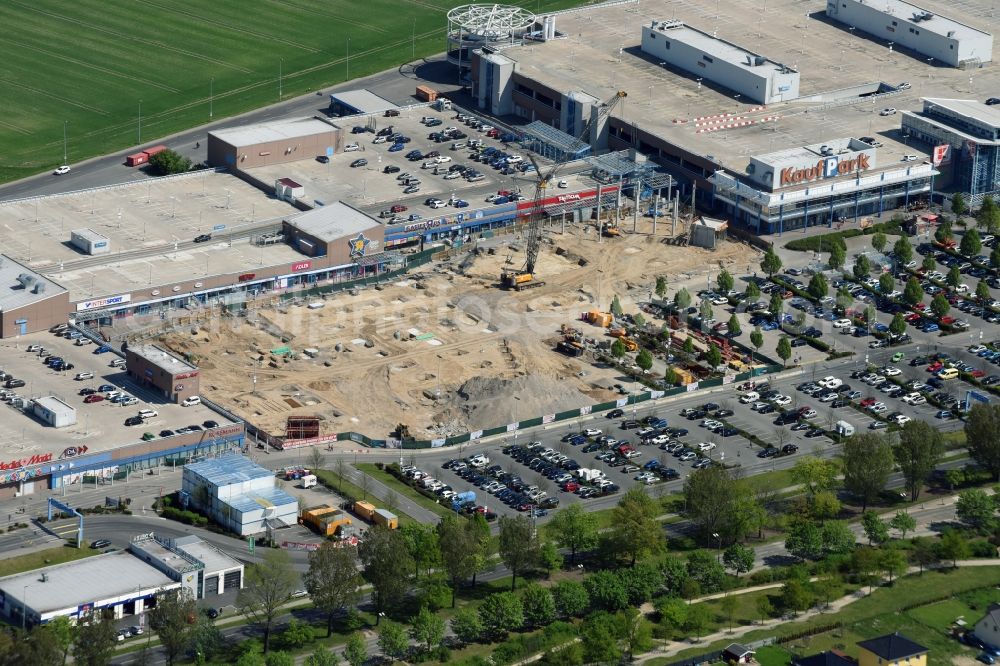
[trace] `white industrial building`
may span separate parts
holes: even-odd
[[[641,48],[643,52],[669,65],[739,94],[744,102],[755,102],[763,104],[794,100],[799,97],[799,72],[788,66],[686,25],[681,20],[653,21],[642,29]]]
[[[833,20],[854,27],[890,44],[902,46],[954,67],[975,67],[992,60],[993,36],[989,33],[923,9],[903,0],[827,0],[826,15]]]
[[[56,617],[65,616],[74,621],[92,612],[107,611],[115,619],[141,614],[151,607],[157,594],[186,587],[198,599],[243,586],[243,565],[194,535],[171,540],[150,533],[135,537],[127,550],[121,550],[0,578],[0,613],[13,624],[37,625],[47,623]]]
[[[273,472],[252,462],[246,457],[234,454],[187,465],[183,468],[182,489],[182,500],[203,512],[221,526],[241,536],[260,534],[273,529],[297,524],[298,504],[296,499],[276,486],[276,480]]]
[[[53,396],[45,396],[34,399],[32,403],[32,413],[40,420],[52,427],[59,428],[67,427],[77,424],[76,408]]]
[[[94,255],[108,253],[110,250],[110,243],[108,238],[88,228],[71,231],[71,244],[79,249],[83,252],[89,255]]]

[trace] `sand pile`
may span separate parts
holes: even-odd
[[[473,428],[487,428],[499,426],[514,421],[514,396],[520,398],[516,408],[518,420],[522,420],[576,408],[593,402],[589,398],[567,383],[545,376],[523,376],[512,379],[493,377],[476,377],[465,382],[458,391],[452,404],[463,413],[469,426]]]

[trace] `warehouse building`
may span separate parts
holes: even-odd
[[[950,186],[967,196],[967,200],[976,205],[980,204],[984,196],[1000,194],[1000,109],[975,100],[924,98],[921,112],[903,111],[902,116],[902,127],[904,134],[921,143],[932,153],[934,165],[942,171],[941,186]]]
[[[335,116],[351,116],[361,114],[371,114],[382,113],[387,110],[394,110],[399,108],[396,104],[366,89],[357,89],[330,94],[330,103],[328,111]]]
[[[314,117],[280,121],[215,130],[208,133],[207,138],[208,163],[214,167],[245,169],[260,166],[286,163],[323,155],[331,155],[342,151],[342,133],[337,125],[326,119]]]
[[[200,395],[199,368],[156,345],[149,344],[126,347],[125,352],[127,374],[140,385],[154,388],[167,399],[176,403],[182,402],[187,398]]]
[[[355,260],[373,256],[382,251],[384,240],[384,228],[376,219],[341,201],[320,207],[283,221],[282,228],[286,242],[307,257],[327,257],[336,264],[347,264]]]
[[[31,412],[39,419],[48,425],[57,428],[62,428],[71,426],[77,423],[76,409],[63,401],[53,396],[46,396],[33,399]]]
[[[67,314],[70,310],[69,292],[58,284],[5,255],[0,255],[0,338],[8,338],[49,329],[53,326],[65,322]]]
[[[71,231],[71,245],[76,247],[86,254],[91,255],[104,254],[110,252],[110,243],[108,238],[88,228]]]
[[[863,0],[827,0],[826,15],[833,20],[856,28],[882,41],[908,48],[954,67],[977,67],[992,60],[993,38],[991,34],[921,8],[903,0],[879,0],[875,2]]]
[[[276,487],[276,481],[273,472],[254,463],[244,456],[236,455],[225,455],[218,458],[186,465],[183,470],[181,497],[195,508],[203,512],[222,527],[241,536],[260,534],[297,523],[298,505],[295,498]]]
[[[153,533],[135,536],[128,549],[145,562],[158,569],[190,591],[193,599],[200,599],[221,594],[227,590],[242,588],[244,565],[237,560],[223,553],[213,546],[194,535],[172,538],[161,537]]]
[[[785,65],[686,25],[681,21],[653,21],[642,29],[641,50],[671,66],[741,95],[745,101],[763,104],[795,100],[799,95],[799,72]]]

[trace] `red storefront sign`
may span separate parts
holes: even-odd
[[[174,376],[174,380],[178,380],[196,377],[199,375],[199,371],[191,371],[183,373]]]
[[[542,207],[553,206],[563,204],[571,204],[577,202],[586,202],[590,199],[595,199],[598,191],[595,189],[585,191],[569,193],[564,193],[544,198],[540,204]],[[535,204],[533,200],[527,199],[517,203],[517,210],[522,213],[533,208]],[[599,189],[603,198],[604,195],[616,193],[618,189],[618,185],[610,185]]]
[[[303,261],[291,264],[291,271],[294,272],[305,270],[311,268],[311,261]]]
[[[251,280],[256,277],[256,273],[246,273],[238,276],[238,281],[243,282]]]
[[[26,466],[50,462],[53,458],[53,454],[50,453],[46,454],[36,454],[31,456],[30,458],[16,459],[9,462],[0,462],[0,470],[8,470],[19,469]]]

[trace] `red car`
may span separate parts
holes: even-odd
[[[94,403],[99,402],[105,400],[104,396],[100,394],[93,394],[85,397],[84,400],[85,403]]]
[[[917,313],[911,313],[903,318],[907,323],[912,323],[921,320],[921,315]]]
[[[980,378],[984,376],[985,376],[985,372],[981,370],[977,369],[975,370],[974,370],[970,373],[972,377],[976,378]]]
[[[487,136],[491,138],[495,138],[499,136],[500,132],[496,129],[495,128],[490,130],[486,133]]]
[[[406,205],[398,204],[397,205],[393,205],[390,209],[391,212],[396,213],[404,212],[408,209]]]
[[[939,361],[935,361],[935,362],[929,365],[926,370],[933,373],[938,371],[943,367],[943,363]]]
[[[914,310],[922,312],[924,312],[927,308],[926,304],[922,302],[920,302],[912,306]]]
[[[872,405],[876,402],[875,398],[871,397],[867,397],[869,398],[864,398],[860,403],[861,407],[868,407]]]
[[[566,492],[575,493],[581,486],[575,482],[570,481],[566,482],[562,485],[562,489]]]
[[[957,320],[953,317],[947,315],[940,318],[939,323],[941,325],[950,325],[952,324]]]

